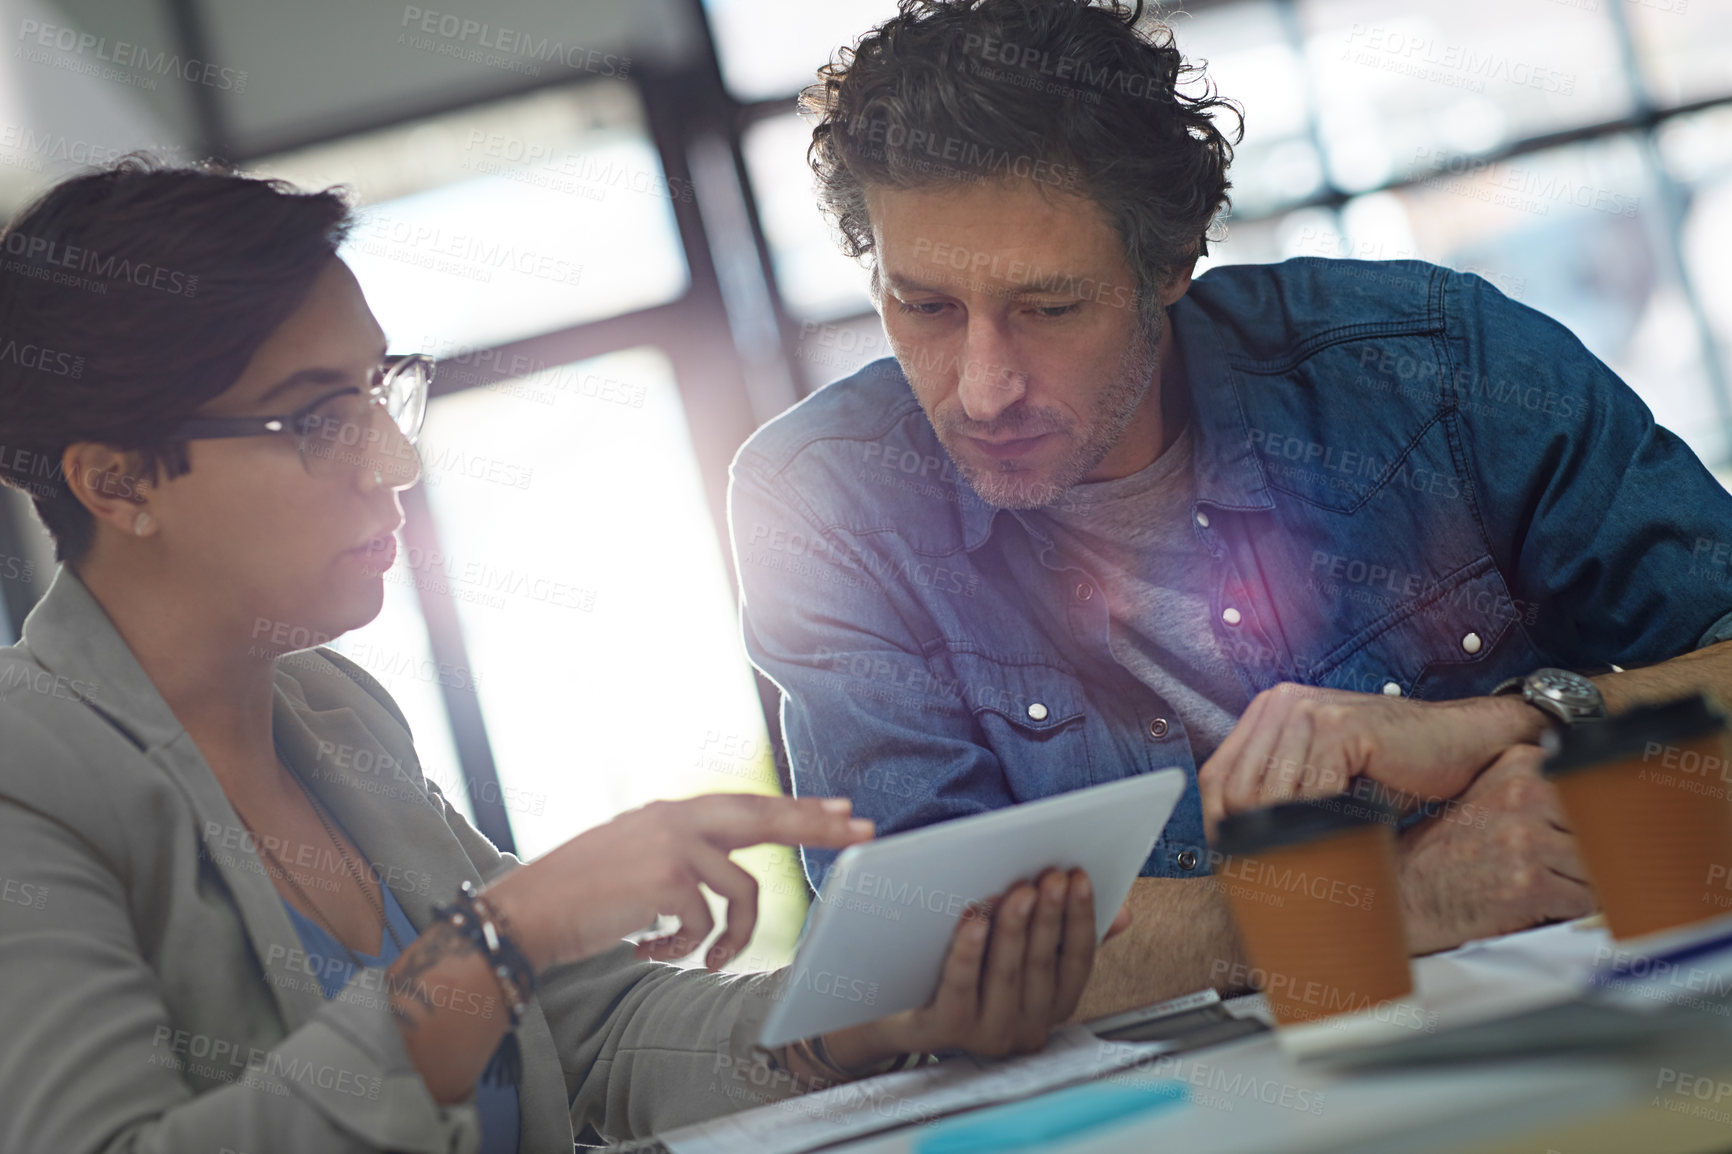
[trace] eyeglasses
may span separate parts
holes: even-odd
[[[217,439],[275,434],[294,435],[306,472],[317,477],[345,470],[372,469],[399,480],[407,467],[409,480],[420,470],[414,447],[423,423],[436,362],[426,354],[406,354],[385,359],[379,382],[364,391],[353,386],[334,391],[291,413],[259,416],[194,418],[185,422],[171,435],[173,440]],[[380,408],[390,417],[403,440],[385,437],[376,423]]]

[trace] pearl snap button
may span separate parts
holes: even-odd
[[[1383,694],[1389,696],[1402,696],[1402,690],[1399,684],[1393,681],[1388,681],[1380,688]]]
[[[1027,713],[1030,718],[1036,721],[1041,721],[1047,718],[1049,710],[1043,703],[1036,702],[1029,705],[1027,709]]]
[[[1164,718],[1156,718],[1151,721],[1148,728],[1151,737],[1158,739],[1164,738],[1169,731],[1169,722]]]
[[[1223,621],[1230,626],[1236,626],[1240,624],[1242,619],[1242,615],[1239,610],[1233,607],[1227,607],[1222,614]]]
[[[1091,598],[1093,594],[1092,586],[1086,583],[1076,586],[1076,594],[1079,599],[1083,600],[1087,600]]]
[[[1200,527],[1205,528],[1209,527],[1210,521],[1208,516],[1205,512],[1198,510],[1195,515],[1196,522]]]
[[[1195,850],[1186,849],[1179,852],[1176,856],[1176,864],[1182,869],[1188,871],[1194,870],[1198,865],[1199,857]]]
[[[1469,654],[1476,654],[1482,649],[1482,640],[1478,634],[1470,631],[1462,640],[1461,645],[1464,651]]]

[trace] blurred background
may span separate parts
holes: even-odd
[[[0,0],[0,205],[8,214],[62,175],[143,147],[176,159],[217,157],[307,186],[350,185],[363,212],[346,252],[397,352],[429,351],[442,359],[422,447],[426,480],[404,496],[410,518],[380,619],[337,643],[389,687],[411,720],[425,769],[498,845],[529,857],[651,798],[783,787],[773,688],[755,678],[740,645],[724,514],[727,461],[753,429],[815,388],[889,352],[859,267],[839,256],[814,205],[794,96],[832,52],[895,10],[883,0],[161,0]],[[1724,479],[1732,448],[1732,0],[1196,0],[1159,7],[1185,53],[1247,111],[1227,235],[1203,265],[1309,256],[1430,260],[1473,272],[1569,327]],[[46,540],[19,494],[0,489],[0,643],[7,643],[54,573]],[[764,921],[740,968],[786,961],[808,900],[804,878],[786,850],[742,855],[763,885]]]

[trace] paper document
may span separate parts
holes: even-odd
[[[919,1069],[876,1077],[789,1099],[662,1134],[659,1140],[674,1154],[794,1154],[981,1106],[1021,1098],[1081,1082],[1148,1060],[1172,1048],[1164,1043],[1122,1043],[1103,1041],[1079,1025],[1058,1033],[1041,1053],[989,1062],[963,1057]]]

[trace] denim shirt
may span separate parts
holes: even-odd
[[[1196,280],[1168,314],[1197,439],[1191,527],[1213,561],[1211,624],[1249,696],[1285,681],[1435,701],[1485,694],[1501,681],[1548,665],[1592,673],[1650,665],[1732,637],[1732,497],[1627,386],[1558,323],[1505,297],[1480,278],[1427,264],[1302,258],[1276,265],[1218,266]],[[846,795],[883,835],[1177,765],[1192,781],[1143,870],[1145,876],[1196,877],[1209,871],[1190,740],[1173,709],[1113,660],[1101,576],[1067,563],[1030,515],[986,505],[956,473],[895,361],[886,358],[818,391],[756,432],[734,460],[729,508],[748,656],[782,691],[781,719],[796,793]],[[807,850],[807,874],[819,885],[834,853]]]

